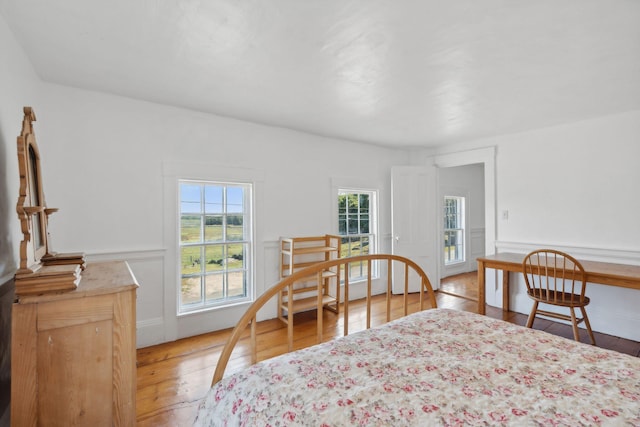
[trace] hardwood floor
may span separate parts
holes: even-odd
[[[208,390],[218,357],[230,330],[224,330],[137,350],[137,426],[186,426],[192,424],[199,401]],[[441,291],[436,294],[438,307],[477,312],[477,303],[469,299],[477,295],[476,272],[445,278],[441,284]],[[258,328],[258,341],[267,349],[258,355],[260,359],[272,356],[283,351],[286,344],[286,330],[279,320],[275,319],[259,323]],[[640,343],[596,332],[595,337],[598,346],[640,357]],[[309,341],[315,337],[315,313],[296,314],[296,346],[308,345]],[[535,319],[534,328],[571,339],[573,335],[570,326],[542,319]],[[227,373],[240,369],[249,362],[248,343],[241,342],[234,353],[227,368]],[[487,315],[520,325],[525,325],[527,316],[513,312],[504,313],[500,310],[487,306]],[[325,313],[325,340],[342,335],[342,322],[336,322],[334,313]],[[363,317],[357,312],[358,303],[351,303],[350,327],[356,330]],[[377,303],[382,304],[383,297],[376,297]],[[588,342],[586,332],[584,332],[583,342]]]

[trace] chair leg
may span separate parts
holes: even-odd
[[[536,312],[537,312],[538,304],[539,304],[538,301],[534,301],[533,306],[527,321],[526,327],[528,328],[532,328]]]
[[[585,307],[580,307],[582,314],[583,319],[591,341],[591,344],[595,346],[596,344],[595,340],[586,311]]]
[[[578,322],[575,314],[575,310],[574,307],[570,307],[571,319],[572,323],[572,327],[575,341],[581,342],[580,341],[579,335]]]

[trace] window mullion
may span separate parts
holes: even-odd
[[[375,228],[376,220],[375,216],[376,210],[376,200],[375,191],[350,190],[340,189],[338,192],[338,230],[343,239],[343,250],[346,256],[353,256],[365,253],[375,253]],[[349,270],[350,280],[357,280],[360,274],[364,274],[364,263],[360,263],[359,268],[355,266]],[[377,274],[377,264],[373,262],[374,274]],[[344,229],[340,228],[342,222]]]
[[[250,184],[229,184],[213,182],[180,180],[179,221],[180,219],[178,245],[180,252],[180,312],[182,313],[225,305],[229,303],[247,300],[252,296],[248,287],[253,273],[251,267],[252,249],[252,236],[249,232],[252,228],[252,189]],[[198,259],[198,265],[192,265],[188,258]]]

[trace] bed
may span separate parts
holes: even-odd
[[[199,407],[195,424],[205,426],[369,425],[373,426],[426,425],[617,425],[640,426],[640,359],[472,313],[435,308],[411,313],[384,324],[343,336],[334,340],[265,360],[233,374],[214,379],[214,384]],[[428,281],[424,289],[432,293]]]

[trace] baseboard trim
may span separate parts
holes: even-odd
[[[164,325],[164,319],[160,316],[155,318],[141,320],[136,323],[137,334],[136,335],[136,347],[141,348],[163,343],[165,342]]]

